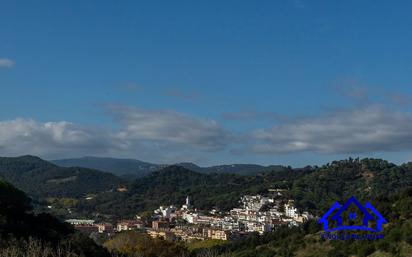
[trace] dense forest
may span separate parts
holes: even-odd
[[[70,197],[79,198],[91,193],[96,193],[111,190],[122,184],[122,180],[112,174],[90,169],[77,167],[67,168],[63,168],[33,156],[21,156],[23,157],[10,158],[0,157],[0,177],[11,183],[31,196],[35,198],[60,197]]]
[[[19,257],[28,256],[42,257],[63,256],[78,256],[90,256],[103,257],[110,256],[108,251],[94,243],[94,241],[83,235],[75,232],[73,228],[68,224],[60,222],[60,221],[48,214],[40,214],[36,215],[32,213],[31,199],[24,193],[7,182],[0,180],[0,256],[4,257],[11,256]],[[71,255],[65,255],[68,251]],[[59,251],[61,255],[57,255]]]
[[[111,173],[117,176],[131,178],[129,177],[135,178],[142,177],[147,175],[154,171],[160,170],[167,165],[162,165],[145,162],[139,160],[131,159],[109,158],[101,157],[85,156],[87,157],[77,158],[56,160],[50,161],[58,166],[65,167],[81,167],[100,170]]]

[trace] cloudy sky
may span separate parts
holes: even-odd
[[[265,1],[207,1],[72,1],[50,1],[37,2],[3,1],[0,10],[0,135],[0,156],[36,155],[48,159],[75,157],[88,155],[133,158],[159,163],[190,161],[203,165],[238,163],[282,164],[296,166],[322,163],[351,156],[384,158],[397,163],[412,161],[412,21],[410,1],[389,2],[363,1],[307,1],[303,0]]]

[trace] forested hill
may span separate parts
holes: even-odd
[[[84,256],[107,257],[111,255],[103,248],[97,245],[89,238],[78,233],[68,224],[60,221],[48,214],[42,214],[34,215],[32,212],[31,200],[26,194],[16,188],[9,183],[0,179],[0,256],[68,256],[77,257]],[[70,255],[65,252],[70,248]],[[40,252],[49,254],[46,255],[40,255]],[[39,160],[32,160],[40,164]]]
[[[23,156],[12,158],[0,157],[0,177],[11,183],[28,194],[33,197],[80,197],[90,193],[97,193],[113,189],[123,183],[121,179],[109,173],[102,172],[95,170],[83,168],[66,168],[60,167],[34,156]]]
[[[170,203],[176,203],[181,202],[185,199],[186,195],[190,195],[195,203],[197,208],[206,209],[213,206],[216,206],[222,209],[228,209],[237,205],[240,195],[249,194],[266,193],[268,188],[279,187],[289,187],[292,181],[311,172],[311,170],[294,170],[290,169],[279,171],[270,171],[251,176],[242,176],[234,174],[219,174],[215,173],[209,174],[204,174],[192,171],[180,166],[170,166],[160,171],[156,172],[145,178],[139,179],[133,184],[129,193],[135,195],[145,195],[150,201]]]
[[[335,161],[315,169],[313,172],[294,181],[291,189],[291,193],[295,199],[299,206],[306,208],[317,214],[321,214],[321,212],[327,208],[335,201],[344,201],[351,196],[355,196],[361,200],[373,201],[380,196],[388,196],[407,188],[412,187],[412,163],[398,165],[379,159],[347,159],[349,160]]]
[[[284,193],[295,200],[299,208],[308,210],[315,214],[319,215],[327,209],[334,201],[343,201],[353,195],[360,199],[374,202],[377,197],[384,195],[388,196],[394,193],[412,186],[412,164],[396,165],[383,160],[375,159],[350,159],[337,161],[318,167],[308,167],[304,169],[290,169],[267,171],[251,176],[241,176],[233,174],[204,174],[192,171],[179,166],[171,166],[135,181],[128,192],[122,193],[103,193],[91,201],[84,201],[82,208],[115,215],[125,215],[148,210],[152,210],[160,205],[176,204],[183,203],[186,195],[190,195],[196,208],[203,209],[209,209],[215,207],[226,210],[237,206],[239,198],[243,195],[248,194],[266,193],[269,188],[282,188],[288,190]]]
[[[242,176],[234,174],[206,174],[195,172],[180,166],[169,166],[146,177],[136,180],[131,186],[128,192],[117,192],[100,194],[97,198],[89,201],[83,201],[80,206],[88,211],[93,210],[99,213],[104,213],[114,215],[126,216],[131,213],[136,213],[157,208],[160,204],[165,205],[183,203],[187,194],[191,197],[196,208],[203,209],[210,209],[216,206],[224,211],[237,206],[241,195],[249,194],[266,193],[268,188],[288,188],[292,186],[293,181],[300,177],[310,173],[312,169],[301,169],[297,170],[287,169],[280,171],[269,171],[259,174],[251,176]]]

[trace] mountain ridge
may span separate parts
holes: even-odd
[[[252,175],[264,171],[276,169],[281,170],[286,167],[279,165],[272,165],[266,166],[255,164],[227,164],[202,167],[194,163],[189,162],[185,162],[170,164],[159,164],[151,163],[135,159],[103,157],[85,156],[85,157],[55,160],[51,160],[51,162],[59,166],[66,167],[82,167],[100,170],[111,173],[118,176],[122,176],[143,177],[153,172],[164,168],[168,166],[178,165],[194,171],[208,174],[209,173],[230,173],[242,175]]]

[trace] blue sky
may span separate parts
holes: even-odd
[[[396,162],[411,161],[412,139],[412,120],[410,103],[412,99],[411,3],[399,0],[397,4],[372,1],[291,1],[162,1],[49,1],[33,2],[3,1],[0,13],[0,154],[6,156],[33,154],[49,159],[88,155],[128,157],[163,163],[190,161],[203,165],[235,162],[290,165],[321,164],[331,160],[355,156],[381,157]]]

